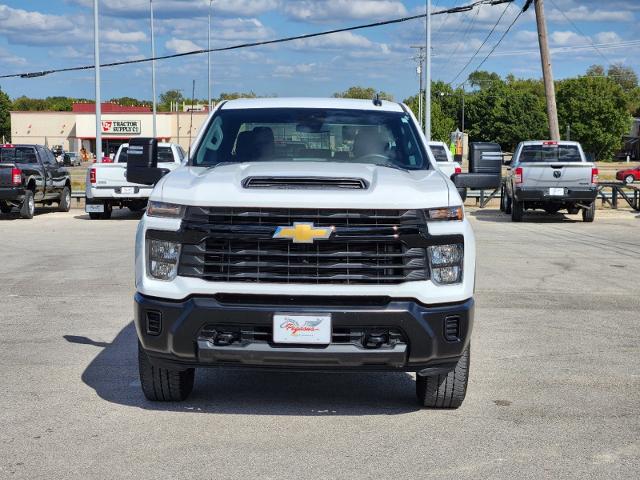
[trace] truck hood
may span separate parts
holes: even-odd
[[[151,196],[151,200],[187,205],[208,206],[298,208],[394,208],[403,209],[440,207],[449,205],[449,183],[438,169],[407,171],[367,164],[352,164],[341,162],[290,162],[260,162],[225,165],[214,167],[182,167],[169,174],[159,182]],[[361,190],[313,189],[243,188],[243,181],[250,177],[307,177],[330,178],[334,177],[364,179],[369,187]]]

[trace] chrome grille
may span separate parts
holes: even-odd
[[[341,210],[214,208],[189,207],[182,225],[185,231],[201,233],[202,242],[183,245],[178,275],[201,278],[210,281],[297,283],[320,284],[389,284],[428,279],[428,265],[425,248],[408,246],[401,237],[418,235],[424,221],[417,210]],[[288,226],[297,222],[310,222],[317,226],[332,226],[334,231],[330,239],[307,244],[294,243],[285,239],[271,239],[277,226]]]

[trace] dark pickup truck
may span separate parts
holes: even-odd
[[[69,211],[71,200],[71,182],[69,173],[65,167],[58,162],[50,150],[40,145],[0,145],[0,211],[5,214],[10,213],[14,207],[19,209],[21,217],[29,219],[33,217],[35,209],[35,203],[50,205],[57,202],[59,211]]]

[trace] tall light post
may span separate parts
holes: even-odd
[[[98,0],[94,0],[94,50],[95,72],[95,103],[96,137],[96,162],[102,162],[102,143],[101,120],[101,113],[100,68],[99,35],[99,21]]]
[[[208,83],[207,81],[208,87],[208,106],[210,112],[212,109],[212,96],[211,73],[211,13],[213,0],[209,0],[208,23]]]
[[[157,109],[156,84],[156,79],[155,58],[156,54],[155,49],[154,22],[154,15],[153,0],[150,0],[150,13],[151,35],[152,63],[152,85],[153,107],[153,113],[152,117],[153,127],[153,137],[157,139],[157,123],[156,119]]]
[[[425,47],[421,45],[416,46],[412,45],[411,48],[419,50],[417,54],[414,58],[418,63],[417,71],[419,78],[418,110],[418,117],[421,129],[424,125],[423,121],[424,119],[423,110],[423,82],[424,78],[423,73],[424,68],[423,68],[425,57]]]
[[[431,17],[431,0],[426,0],[426,42],[425,46],[426,66],[425,107],[425,134],[427,141],[431,141]]]

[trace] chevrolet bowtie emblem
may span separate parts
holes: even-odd
[[[314,227],[313,223],[296,222],[291,226],[281,226],[277,228],[272,238],[277,239],[290,239],[294,243],[312,243],[316,240],[328,240],[333,232],[333,227]]]

